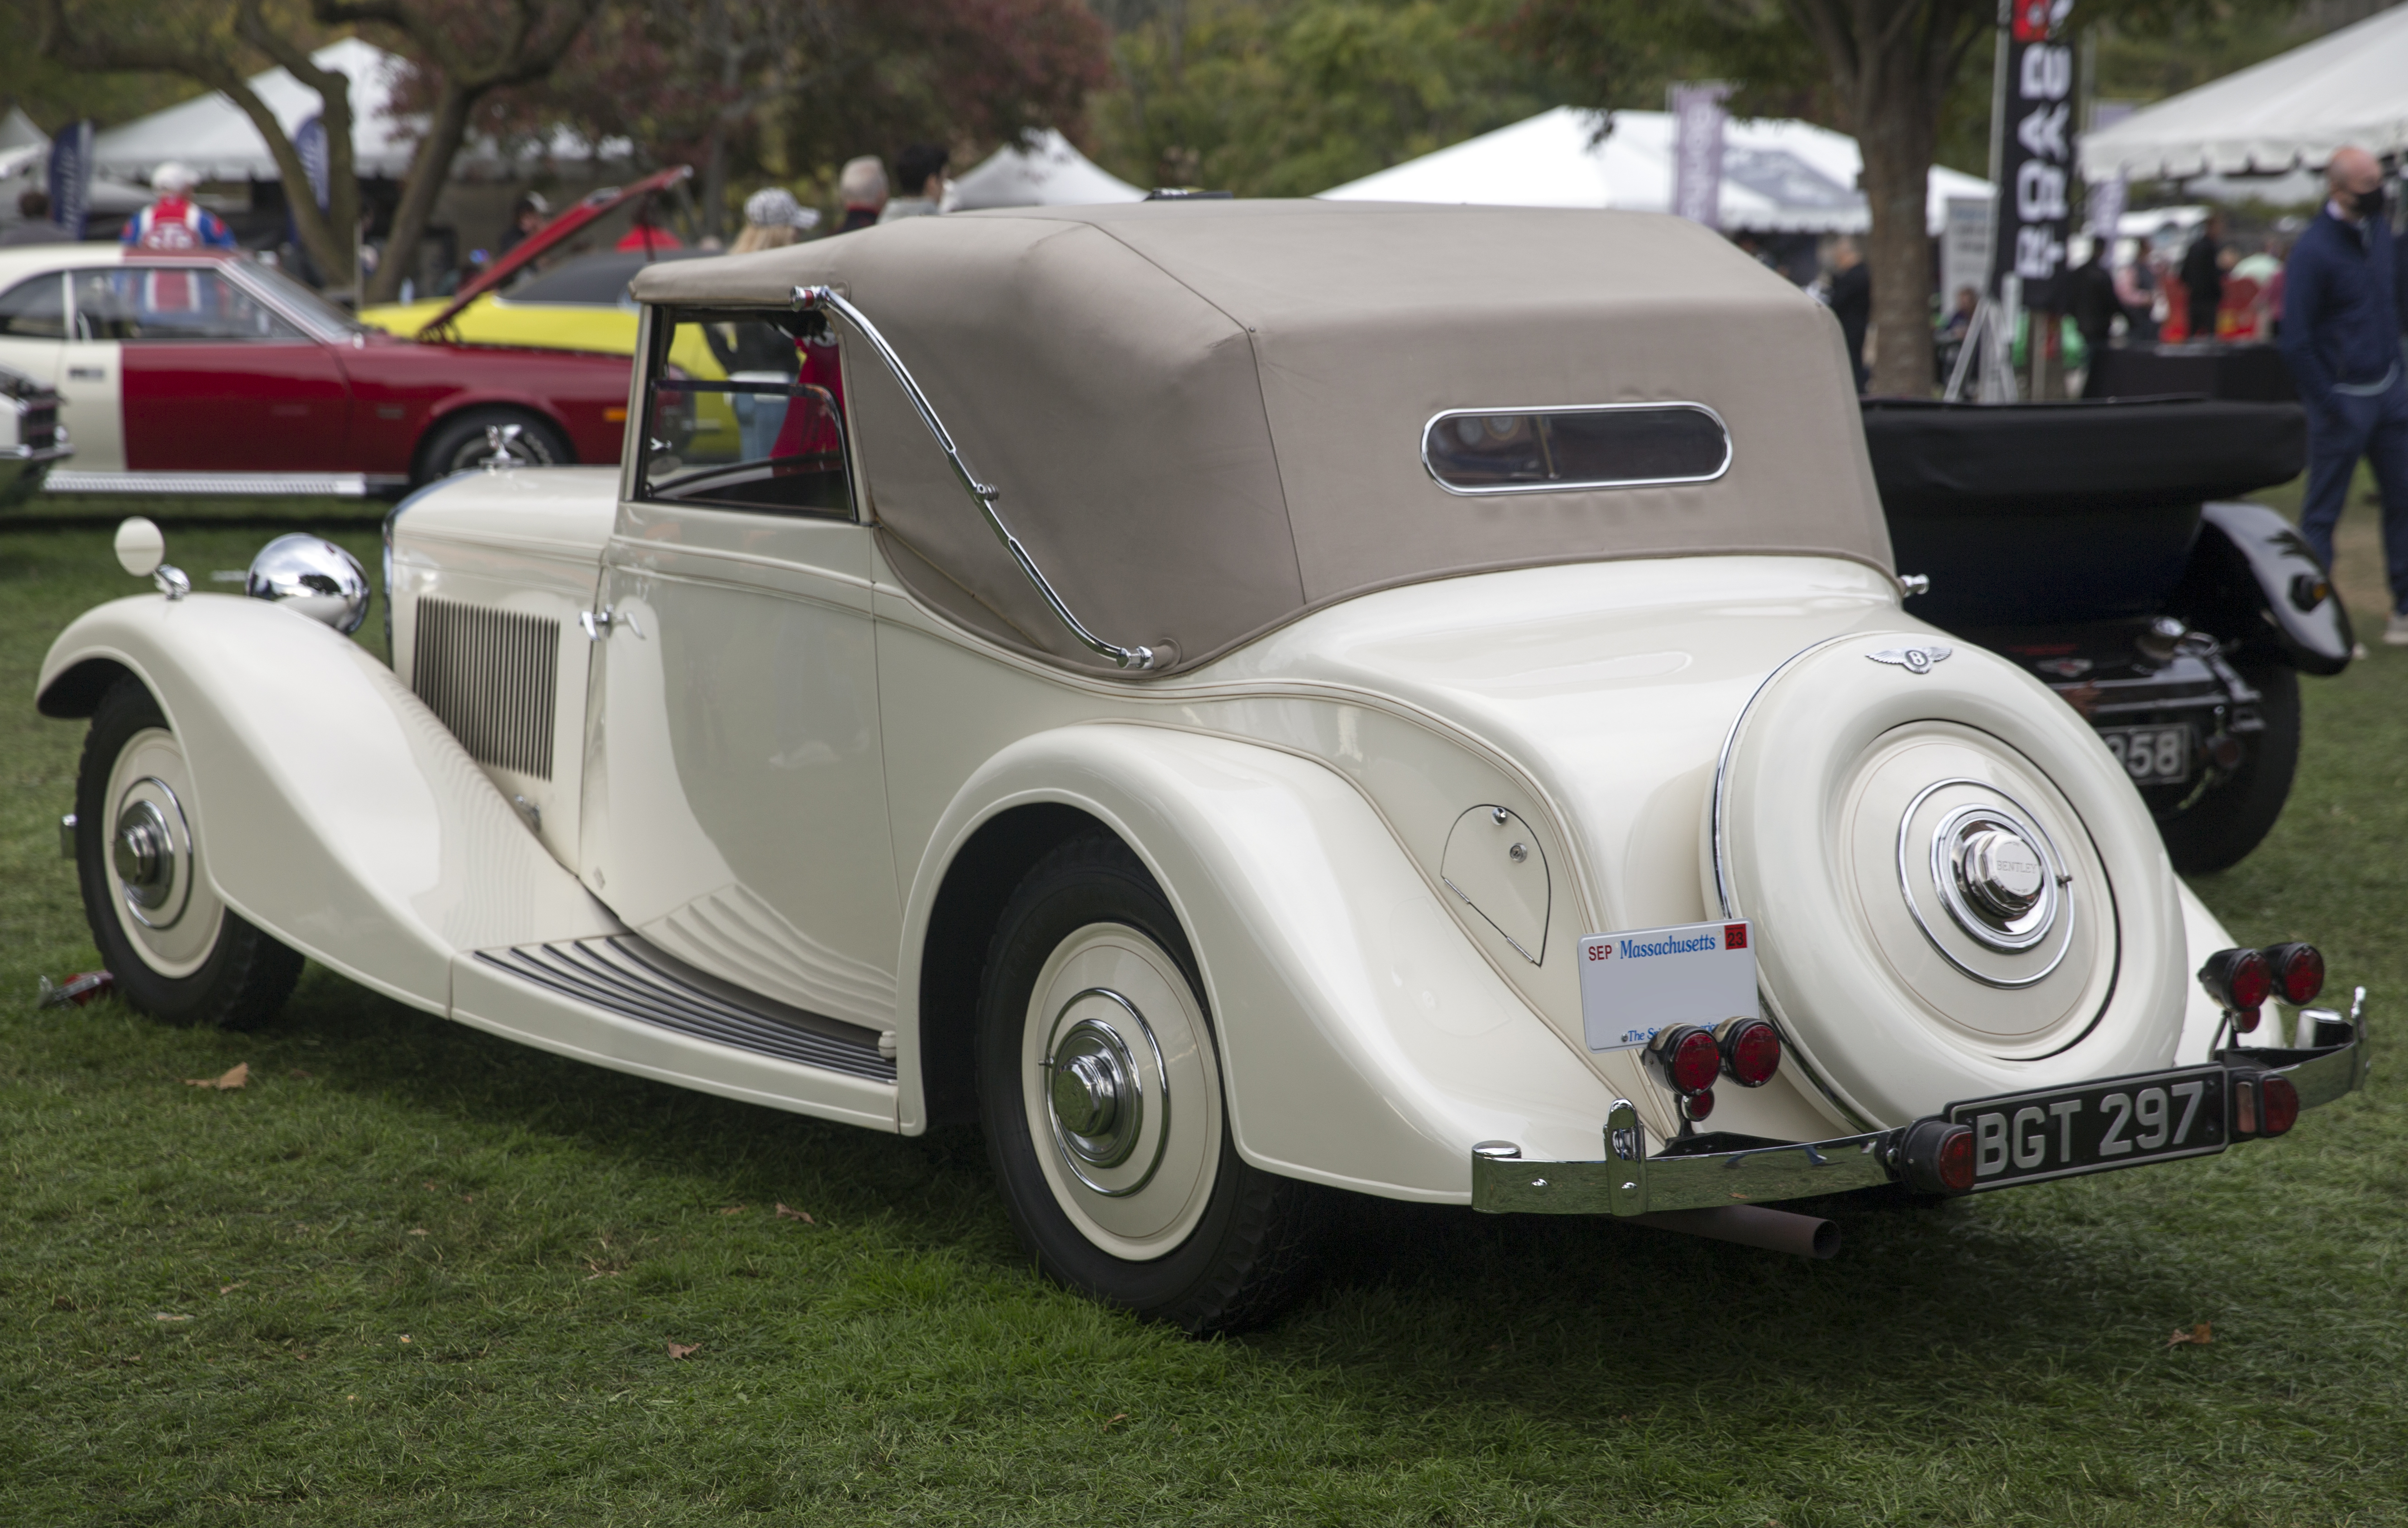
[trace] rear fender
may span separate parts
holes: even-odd
[[[1019,807],[1072,807],[1111,829],[1142,858],[1164,889],[1194,945],[1219,1045],[1231,1125],[1240,1155],[1263,1170],[1393,1198],[1468,1204],[1471,1146],[1489,1139],[1510,1140],[1537,1160],[1597,1157],[1610,1091],[1480,956],[1370,806],[1340,775],[1317,763],[1262,746],[1168,729],[1107,723],[1031,735],[996,755],[963,786],[932,836],[910,893],[901,974],[904,1014],[917,1014],[931,915],[955,858],[982,824]],[[916,1134],[929,1118],[922,1089],[925,1018],[898,1032],[903,1129]]]
[[[484,773],[434,715],[366,651],[321,624],[271,602],[197,593],[177,602],[142,595],[88,611],[56,640],[43,664],[36,694],[45,714],[87,716],[120,670],[138,678],[155,698],[189,758],[197,799],[187,804],[208,873],[228,904],[277,939],[371,988],[431,1012],[448,1012],[456,951],[620,932],[616,923],[545,850]]]
[[[2241,662],[2282,661],[2308,673],[2329,675],[2340,672],[2350,661],[2356,641],[2347,613],[2327,573],[2298,530],[2270,507],[2248,502],[2215,502],[2203,506],[2201,530],[2188,567],[2169,608],[2191,624],[2223,638],[2242,641]]]

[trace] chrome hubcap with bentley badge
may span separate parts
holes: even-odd
[[[2019,988],[2033,986],[2054,972],[2070,946],[2075,919],[2070,875],[2034,816],[1992,781],[1960,777],[1938,781],[1918,791],[1901,814],[1899,829],[1899,881],[1910,911],[1930,945],[1960,972],[1991,987]],[[1928,877],[1913,864],[1917,844],[1928,845]],[[1929,808],[1936,801],[1948,808],[1935,818]],[[1944,909],[1944,925],[1932,915]]]
[[[109,843],[110,866],[128,915],[147,930],[169,930],[181,918],[192,893],[190,831],[175,791],[156,775],[133,780],[120,794],[120,804]]]
[[[1154,1158],[1138,1182],[1116,1188],[1100,1182],[1087,1171],[1120,1167],[1136,1153],[1146,1124],[1146,1091],[1141,1072],[1121,1032],[1093,1017],[1079,1019],[1063,1028],[1044,1064],[1051,1077],[1048,1098],[1055,1138],[1071,1171],[1091,1189],[1109,1197],[1125,1197],[1144,1186],[1168,1140],[1159,1129],[1154,1132]],[[1095,987],[1075,996],[1056,1019],[1068,1019],[1071,1008],[1096,999],[1121,1010],[1156,1057],[1155,1075],[1162,1074],[1158,1050],[1142,1016],[1122,993]]]

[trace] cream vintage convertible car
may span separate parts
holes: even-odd
[[[242,1024],[276,1008],[305,955],[399,1001],[557,1053],[740,1100],[906,1134],[979,1121],[1013,1220],[1039,1265],[1069,1286],[1196,1331],[1257,1319],[1289,1285],[1315,1187],[1485,1210],[1620,1215],[1674,1230],[1828,1253],[1832,1229],[1766,1204],[1862,1189],[1956,1194],[2226,1150],[2358,1085],[2360,1013],[2315,1008],[2324,962],[2307,944],[2241,950],[2176,880],[2131,781],[2079,715],[2016,667],[1907,618],[1836,328],[1825,310],[1698,227],[1629,214],[1199,201],[922,219],[788,250],[647,269],[629,449],[621,468],[487,469],[421,490],[388,521],[390,670],[348,639],[369,597],[355,563],[303,537],[264,552],[246,598],[189,592],[145,523],[128,523],[122,555],[165,589],[94,609],[58,639],[38,682],[46,714],[92,719],[71,838],[95,936],[128,1001],[165,1018]],[[698,381],[666,360],[704,330],[729,374]],[[695,432],[695,397],[739,399],[742,431]]]

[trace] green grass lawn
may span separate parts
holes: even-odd
[[[1364,1216],[1315,1293],[1270,1331],[1202,1344],[1102,1311],[1037,1278],[1018,1256],[975,1137],[883,1138],[574,1065],[401,1007],[313,967],[280,1023],[254,1035],[167,1030],[115,1005],[36,1011],[35,985],[95,959],[53,824],[69,804],[80,728],[36,717],[30,688],[49,640],[78,610],[140,587],[114,569],[104,519],[0,533],[0,1523],[1136,1523],[1591,1524],[2384,1523],[2408,1521],[2408,1135],[2395,1041],[2367,1092],[2307,1117],[2290,1138],[2207,1160],[1922,1208],[1835,1201],[1847,1249],[1822,1264],[1610,1223],[1398,1210]],[[2408,654],[2380,647],[2339,679],[2307,684],[2307,751],[2289,813],[2260,853],[2198,888],[2243,939],[2315,938],[2341,985],[2408,992]],[[271,529],[173,526],[168,556],[196,575],[242,566]],[[2369,532],[2352,524],[2344,587],[2368,590]],[[241,1062],[252,1080],[239,1092],[185,1087]],[[353,522],[337,536],[372,564],[375,530]],[[2212,1322],[2212,1345],[2168,1347],[2170,1331]]]

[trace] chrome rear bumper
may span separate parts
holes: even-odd
[[[1720,1151],[1644,1155],[1645,1137],[1634,1105],[1616,1099],[1604,1127],[1604,1160],[1551,1161],[1472,1154],[1472,1208],[1488,1213],[1598,1214],[1630,1216],[1822,1196],[1902,1181],[1902,1149],[1910,1127],[1809,1143],[1763,1143]],[[2331,1103],[2364,1085],[2370,1063],[2361,988],[2348,1016],[2320,1009],[2303,1012],[2316,1045],[2302,1048],[2227,1047],[2213,1059],[2237,1074],[2278,1074],[2291,1080],[2303,1111]]]

